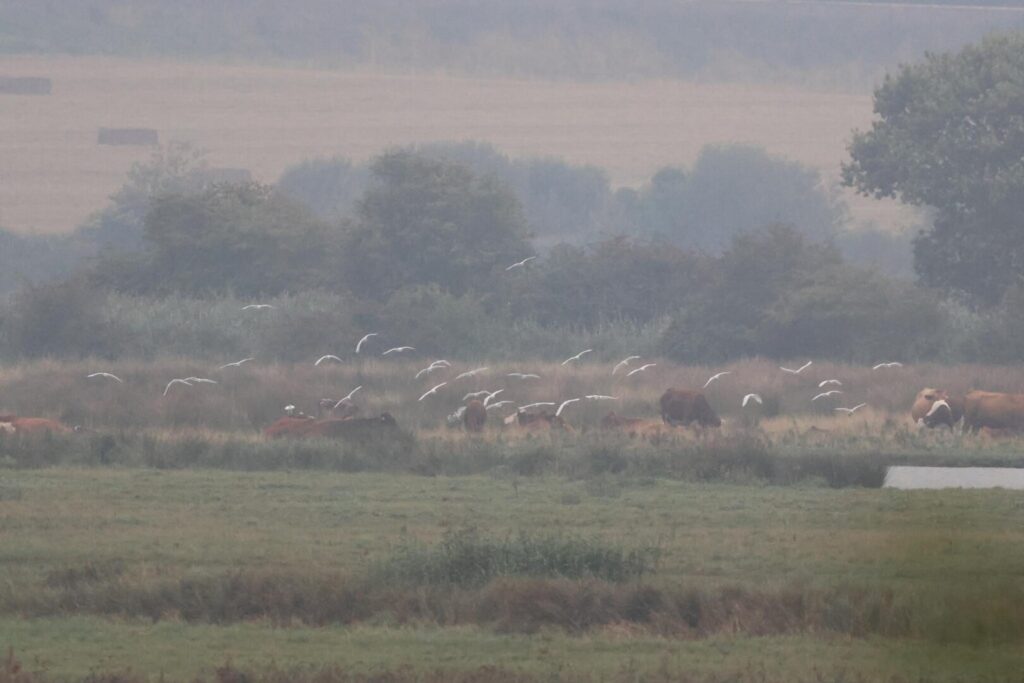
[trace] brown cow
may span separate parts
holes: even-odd
[[[469,432],[481,432],[486,424],[487,418],[487,412],[486,408],[482,402],[478,400],[472,400],[467,405],[462,417],[465,430]]]
[[[702,392],[693,390],[669,388],[660,398],[661,415],[664,422],[673,426],[679,424],[687,426],[694,422],[703,427],[721,427],[721,421],[712,409],[706,398]]]
[[[27,435],[49,433],[70,433],[74,430],[53,419],[28,417],[16,417],[8,423],[13,429],[13,433]]]
[[[558,429],[569,432],[575,431],[562,417],[544,410],[537,412],[518,412],[516,415],[516,421],[519,426],[529,430],[537,430]]]
[[[973,433],[977,433],[980,429],[985,428],[992,430],[1019,430],[1024,428],[1024,395],[976,391],[969,391],[964,398],[964,428]]]
[[[344,399],[339,402],[331,399],[321,399],[318,403],[318,418],[330,418],[345,419],[358,416],[361,411],[359,407],[355,403],[348,399]]]
[[[316,419],[309,416],[296,417],[290,416],[285,416],[280,418],[263,430],[264,437],[273,438],[301,436],[304,432]]]
[[[924,388],[917,395],[911,409],[911,418],[917,424],[931,428],[940,425],[948,425],[951,430],[963,415],[963,400],[951,398],[947,391],[930,388]]]
[[[622,431],[632,437],[656,437],[661,435],[665,425],[661,422],[640,418],[626,418],[618,415],[613,411],[607,414],[600,422],[601,429]]]
[[[336,418],[314,421],[301,430],[301,436],[324,438],[364,438],[382,434],[392,434],[397,431],[397,422],[390,413],[385,412],[378,416],[370,418],[348,418],[342,419]]]

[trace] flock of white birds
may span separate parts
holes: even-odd
[[[617,401],[619,397],[603,394],[592,394],[558,401],[532,403],[515,407],[516,412],[545,407],[556,407],[555,415],[559,417],[567,407],[582,401]],[[462,372],[451,379],[438,383],[420,395],[417,401],[422,402],[433,396],[437,396],[439,391],[461,380],[477,376],[488,371],[489,367],[483,366]],[[484,407],[489,410],[515,405],[511,400],[494,401],[505,389],[472,391],[462,397],[462,402],[483,397]],[[611,370],[612,377],[623,371],[628,378],[656,367],[656,363],[647,363],[631,368],[632,363],[641,360],[641,356],[631,355],[614,364]],[[816,386],[823,390],[810,399],[811,403],[843,395],[842,382],[837,379],[825,379]],[[191,376],[169,379],[162,394],[167,396],[175,386],[192,387],[198,384],[218,384],[217,380],[203,377]],[[450,361],[438,359],[416,372],[414,378],[419,379],[434,372],[453,367]],[[413,346],[404,345],[389,348],[379,353],[380,357],[393,357],[417,350]],[[357,356],[363,354],[364,347],[381,333],[371,332],[359,338],[354,350]],[[124,380],[110,372],[102,371],[88,374],[86,378],[108,380],[123,384]],[[741,407],[745,409],[752,404],[763,405],[763,398],[755,393],[748,393],[742,397]],[[326,363],[345,363],[342,358],[334,354],[324,354],[313,363],[318,367]],[[593,353],[594,349],[585,349],[561,362],[562,366],[578,363],[588,354]],[[218,372],[240,367],[256,359],[249,357],[220,365]],[[507,377],[522,381],[540,379],[539,373],[510,372]],[[704,390],[724,377],[733,375],[733,371],[727,370],[711,375],[703,385]],[[779,367],[780,372],[793,375],[800,375],[814,363],[808,361],[798,368]],[[834,411],[851,414],[868,405],[862,402],[856,405],[835,407]],[[873,371],[901,367],[900,362],[883,362],[873,366]],[[334,404],[335,408],[352,399],[363,386],[358,386]],[[243,311],[273,309],[271,304],[250,304],[243,307]],[[510,266],[507,270],[522,267],[535,257],[531,257]]]

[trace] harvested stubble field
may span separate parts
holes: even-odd
[[[451,77],[434,73],[404,74],[149,61],[94,57],[45,57],[0,55],[0,73],[46,76],[54,82],[52,94],[45,97],[4,96],[0,114],[0,223],[7,228],[45,233],[70,231],[104,203],[123,183],[131,164],[149,158],[147,147],[109,147],[95,144],[101,127],[154,128],[162,141],[186,141],[208,151],[211,166],[249,169],[261,182],[274,182],[285,168],[310,157],[340,155],[362,162],[391,146],[438,141],[473,140],[489,142],[510,155],[553,157],[605,168],[615,185],[640,185],[662,166],[690,164],[704,144],[749,143],[820,169],[828,179],[836,178],[852,129],[869,125],[873,110],[869,93],[833,93],[783,86],[692,83],[667,81],[584,83]],[[911,221],[911,214],[893,204],[851,197],[854,216],[886,225]]]
[[[96,430],[79,436],[0,439],[0,640],[35,677],[0,677],[3,683],[80,678],[88,672],[133,672],[125,681],[165,674],[168,680],[366,680],[565,680],[1011,680],[1024,668],[1023,507],[1019,493],[1004,491],[896,491],[877,488],[885,465],[897,462],[1022,465],[1018,439],[995,440],[913,428],[906,413],[913,395],[923,385],[1012,390],[1024,379],[1019,368],[918,366],[881,370],[816,362],[800,376],[787,375],[769,360],[749,360],[718,369],[665,363],[630,378],[612,377],[609,359],[595,358],[571,368],[544,362],[503,363],[418,403],[422,391],[450,377],[412,378],[429,360],[368,361],[326,366],[251,363],[218,373],[202,362],[169,359],[150,362],[37,362],[0,369],[0,412],[56,416]],[[356,397],[367,413],[391,410],[406,431],[395,439],[366,443],[264,441],[257,431],[290,402],[310,411],[320,397],[337,397],[362,384]],[[565,411],[579,432],[528,437],[493,428],[478,438],[440,425],[466,392],[486,386],[519,403],[597,393],[617,394],[619,401],[574,404]],[[657,418],[657,398],[666,386],[697,386],[722,369],[731,371],[708,388],[709,399],[727,420],[719,435],[703,436],[680,429],[653,443],[600,432],[596,423],[605,410]],[[850,419],[808,402],[826,377],[843,381],[843,402],[871,404]],[[195,374],[220,381],[160,396],[168,379]],[[761,417],[743,416],[738,400],[752,390],[766,397]],[[84,378],[98,368],[117,373],[126,384]],[[524,382],[506,376],[513,371],[536,371],[543,378]],[[457,363],[450,376],[479,364]]]

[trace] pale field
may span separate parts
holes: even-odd
[[[130,60],[98,57],[0,56],[0,74],[50,77],[54,83],[52,96],[0,96],[0,226],[20,231],[55,233],[71,231],[123,184],[131,164],[148,159],[152,148],[97,145],[98,128],[144,127],[158,130],[161,143],[183,140],[207,151],[211,166],[249,169],[257,181],[274,182],[288,166],[312,157],[339,155],[363,162],[391,146],[438,141],[485,140],[513,157],[542,156],[606,168],[614,186],[639,186],[663,165],[690,165],[705,144],[748,143],[819,169],[828,182],[835,182],[853,129],[869,127],[872,117],[871,93],[837,93],[791,86],[697,83],[661,81],[585,83],[457,77],[435,73],[406,74]],[[854,222],[874,221],[890,229],[913,223],[915,213],[895,205],[848,195]]]

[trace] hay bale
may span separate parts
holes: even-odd
[[[97,143],[103,145],[132,145],[137,146],[158,145],[158,134],[156,130],[145,128],[99,128]]]
[[[50,95],[52,91],[52,82],[49,78],[33,77],[14,77],[0,76],[0,94],[37,95]]]

